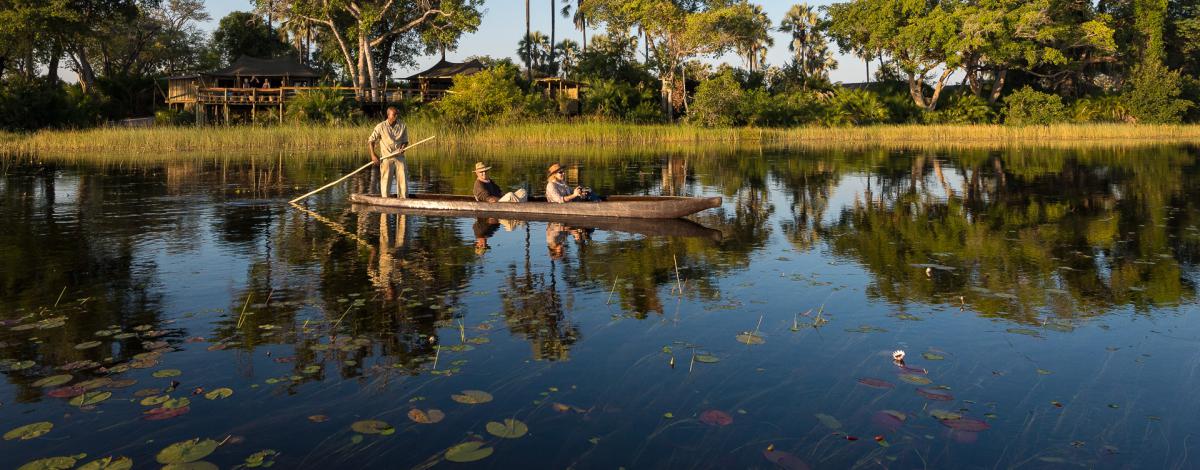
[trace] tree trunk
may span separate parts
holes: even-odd
[[[1000,97],[1006,81],[1007,69],[1002,69],[997,73],[992,86],[991,93],[989,99],[989,103],[994,104],[997,102]]]
[[[59,65],[62,54],[62,48],[61,43],[57,40],[53,40],[53,42],[47,67],[47,78],[50,83],[58,84],[59,80]]]
[[[525,0],[526,45],[526,53],[527,79],[532,82],[532,46],[530,20],[530,0]]]
[[[871,83],[870,66],[870,62],[868,58],[867,60],[863,60],[866,68],[866,83]]]
[[[550,33],[549,66],[552,71],[557,72],[557,65],[555,45],[556,25],[556,16],[555,0],[549,0],[551,17]]]
[[[583,53],[587,53],[587,22],[586,17],[581,18],[582,30],[582,49]]]
[[[936,110],[941,92],[944,90],[945,83],[954,70],[952,69],[946,69],[940,76],[934,88],[934,93],[930,98],[927,110],[932,111]]]
[[[75,45],[69,52],[77,73],[82,91],[87,94],[95,87],[96,75],[88,59],[86,49],[81,45]]]

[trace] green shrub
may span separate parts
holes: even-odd
[[[189,111],[167,108],[165,109],[160,109],[155,112],[155,124],[161,126],[189,125],[195,122],[195,114]]]
[[[1124,97],[1115,95],[1100,95],[1077,99],[1070,107],[1070,114],[1074,121],[1083,123],[1106,122],[1127,122],[1133,119],[1126,104]]]
[[[353,101],[348,99],[338,90],[327,88],[318,88],[308,91],[300,92],[287,103],[285,116],[289,121],[305,123],[343,123],[348,122],[359,116],[361,112],[355,105]]]
[[[1181,122],[1185,114],[1194,103],[1181,98],[1183,82],[1180,72],[1169,69],[1158,62],[1136,66],[1130,76],[1129,89],[1122,95],[1130,115],[1139,123],[1173,124]]]
[[[517,70],[512,66],[502,65],[471,75],[454,77],[454,84],[449,94],[433,106],[438,116],[446,123],[458,127],[465,127],[477,125],[487,125],[511,120],[521,115],[523,106],[526,102],[526,97],[517,83]]]
[[[923,119],[925,123],[934,124],[985,124],[995,122],[996,114],[989,103],[984,99],[970,93],[958,93],[945,98],[944,104],[938,109],[924,114]]]
[[[640,98],[636,89],[627,83],[605,79],[599,79],[591,82],[589,88],[583,97],[583,112],[587,114],[616,119],[623,118],[639,104]]]
[[[737,80],[728,70],[700,83],[694,96],[693,101],[689,109],[688,122],[705,127],[727,127],[738,123],[743,99],[743,92]]]
[[[868,125],[886,122],[889,117],[889,110],[874,92],[862,89],[841,88],[837,90],[827,104],[822,121],[828,126],[857,125]]]
[[[1046,125],[1067,121],[1067,110],[1060,96],[1039,92],[1028,86],[1026,86],[1008,95],[1005,99],[1005,123],[1011,125]]]

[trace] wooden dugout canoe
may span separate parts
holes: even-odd
[[[350,194],[351,202],[387,207],[428,210],[455,211],[466,213],[489,213],[498,216],[509,214],[534,214],[546,216],[575,216],[650,219],[674,219],[719,206],[723,203],[720,197],[701,198],[658,196],[609,196],[607,201],[595,203],[577,202],[560,204],[545,202],[545,198],[531,198],[526,203],[496,203],[478,202],[471,196],[432,194],[422,194],[410,195],[407,199],[387,198],[365,194]]]
[[[352,210],[356,212],[364,212],[390,214],[398,214],[428,217],[451,217],[477,219],[500,219],[526,221],[559,223],[574,228],[586,228],[661,237],[676,237],[703,238],[715,241],[721,241],[723,237],[721,232],[683,218],[669,219],[640,219],[605,217],[595,217],[572,215],[554,215],[519,213],[473,212],[421,209],[413,209],[362,204],[354,204]]]

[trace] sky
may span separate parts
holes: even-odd
[[[510,57],[516,61],[517,43],[524,34],[524,0],[485,0],[484,13],[478,32],[466,34],[461,40],[458,51],[446,53],[449,61],[461,61],[471,55],[486,55],[494,57]],[[863,62],[855,57],[836,53],[836,46],[830,45],[840,66],[829,74],[832,81],[848,83],[866,81],[866,71]],[[253,8],[250,0],[206,0],[206,5],[212,20],[201,27],[208,31],[214,29],[219,19],[233,11],[248,11]],[[550,26],[550,0],[531,0],[531,28],[548,34]],[[775,45],[768,50],[767,65],[782,65],[789,60],[790,54],[787,47],[789,39],[787,34],[774,31]],[[790,7],[803,0],[759,0],[752,3],[762,5],[776,28]],[[570,21],[559,16],[556,20],[556,40],[568,38],[580,43],[581,34]],[[398,68],[396,76],[405,76],[425,69],[438,61],[437,55],[417,58],[417,66],[410,68]],[[731,54],[708,61],[744,67],[744,62]],[[813,6],[834,3],[830,1],[812,1]],[[561,7],[561,0],[554,0],[556,10]],[[603,30],[589,30],[589,37],[593,34]]]

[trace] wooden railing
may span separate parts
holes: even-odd
[[[441,90],[428,90],[423,94],[419,89],[413,88],[387,89],[369,93],[360,93],[358,89],[353,87],[289,87],[267,88],[222,88],[218,87],[200,88],[193,87],[189,90],[173,93],[168,99],[168,103],[191,103],[241,105],[274,105],[285,103],[301,93],[323,89],[336,91],[347,99],[368,103],[392,103],[410,99],[421,98],[428,100],[439,99],[448,93]]]

